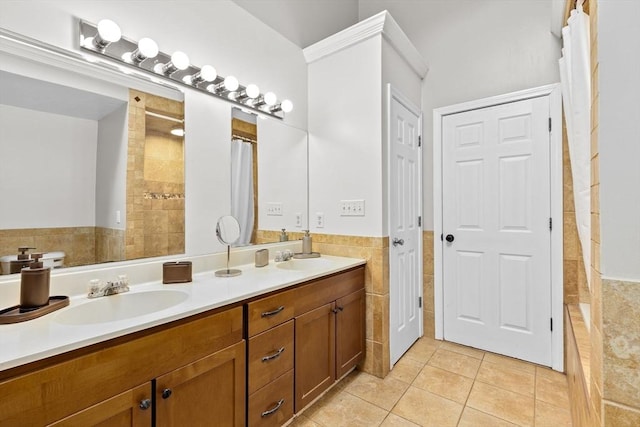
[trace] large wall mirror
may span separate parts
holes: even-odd
[[[237,245],[242,245],[278,241],[283,231],[292,238],[296,238],[298,233],[307,226],[307,199],[308,177],[307,173],[308,155],[307,132],[269,118],[258,117],[255,113],[234,107],[232,111],[231,166],[231,214],[239,220],[242,232]]]
[[[20,246],[51,254],[50,265],[66,267],[170,255],[197,255],[221,250],[215,242],[215,221],[218,216],[230,213],[231,176],[209,183],[203,164],[229,175],[231,147],[203,160],[199,155],[207,156],[206,150],[197,151],[204,144],[231,144],[231,124],[218,127],[215,138],[204,138],[195,131],[190,141],[189,128],[197,130],[199,121],[227,123],[232,106],[220,100],[187,93],[122,75],[112,78],[97,66],[95,75],[38,61],[27,55],[17,55],[3,42],[0,47],[0,191],[4,195],[0,214],[0,257],[16,257]],[[307,134],[276,119],[246,115],[253,120],[257,135],[256,154],[254,158],[255,226],[247,244],[275,241],[280,229],[299,230],[307,226]],[[12,273],[6,266],[1,273]]]

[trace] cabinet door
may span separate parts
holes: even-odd
[[[295,318],[295,412],[298,412],[317,397],[335,381],[335,325],[334,302],[310,311]]]
[[[362,289],[337,300],[336,305],[337,312],[336,317],[336,379],[340,378],[359,363],[364,356],[365,348],[365,291]]]
[[[62,427],[69,427],[76,426],[80,427],[91,426],[102,427],[151,426],[152,418],[151,397],[152,399],[151,383],[147,383],[140,386],[122,393],[51,424],[49,426]]]
[[[243,426],[245,414],[245,341],[236,344],[214,353],[190,364],[157,378],[156,383],[156,426]]]

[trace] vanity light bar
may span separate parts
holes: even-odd
[[[138,42],[121,35],[119,27],[111,20],[101,20],[97,25],[81,20],[80,25],[80,49],[99,55],[126,66],[121,69],[126,73],[129,67],[137,70],[141,70],[151,75],[149,80],[167,79],[180,85],[192,88],[262,114],[266,114],[283,120],[285,113],[292,111],[293,105],[289,100],[278,101],[273,92],[260,93],[258,87],[252,84],[245,86],[240,84],[234,76],[219,76],[214,67],[207,65],[200,68],[191,64],[188,57],[185,53],[177,51],[169,55],[160,51],[156,43],[148,38],[142,38]],[[109,34],[103,34],[105,28],[109,29]]]

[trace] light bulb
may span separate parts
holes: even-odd
[[[203,80],[207,82],[211,82],[215,80],[217,76],[217,72],[215,68],[213,66],[209,65],[204,65],[201,69],[199,73]]]
[[[264,96],[264,101],[268,106],[272,106],[276,104],[277,100],[277,99],[276,95],[272,92],[267,92]]]
[[[84,40],[83,45],[88,48],[93,48],[102,51],[111,43],[119,41],[121,37],[121,31],[118,25],[114,22],[107,19],[102,19],[97,26],[97,33],[94,37],[90,37]]]
[[[260,93],[258,86],[254,84],[250,84],[246,87],[245,91],[248,98],[254,99],[258,97]]]
[[[217,76],[217,72],[215,68],[209,65],[204,65],[198,72],[191,76],[191,75],[186,76],[182,79],[184,83],[191,85],[196,85],[204,81],[211,82],[215,80]]]
[[[122,58],[125,62],[138,64],[148,58],[152,58],[156,57],[159,52],[158,46],[156,42],[149,38],[142,38],[138,43],[136,51],[131,52],[127,52],[122,55]]]
[[[158,44],[153,40],[149,38],[141,38],[138,43],[138,49],[139,53],[146,58],[152,58],[156,57],[159,52]]]
[[[293,110],[293,105],[291,101],[289,100],[283,100],[281,103],[281,108],[283,112],[287,113]]]
[[[170,62],[163,64],[157,64],[154,66],[154,70],[156,73],[163,74],[169,76],[179,70],[184,70],[188,68],[190,64],[188,56],[184,53],[180,51],[177,51],[172,54]]]
[[[233,76],[227,76],[224,80],[224,86],[227,91],[232,92],[237,90],[239,86],[239,83],[237,79]]]
[[[190,63],[189,64],[189,59],[187,55],[181,51],[177,51],[172,54],[171,58],[171,62],[175,67],[178,70],[184,70],[188,68]]]
[[[104,19],[99,21],[97,26],[98,32],[99,37],[105,41],[109,43],[116,42],[121,39],[121,31],[119,26],[115,22],[108,19]]]

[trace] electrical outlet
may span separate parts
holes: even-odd
[[[282,203],[278,202],[269,202],[271,203],[267,203],[267,215],[270,216],[282,216],[283,214]]]
[[[302,215],[300,212],[296,212],[298,213],[295,213],[295,226],[298,227],[302,227]]]
[[[316,228],[323,228],[324,226],[324,213],[320,212],[317,212],[316,215]]]
[[[365,200],[341,200],[339,209],[340,211],[340,216],[365,216]]]

